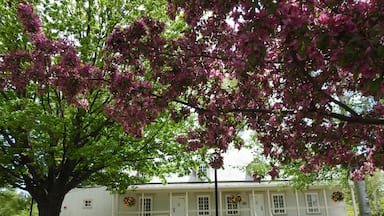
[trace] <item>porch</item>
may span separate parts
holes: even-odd
[[[289,188],[265,187],[252,187],[248,188],[241,184],[236,187],[220,187],[218,193],[218,216],[346,216],[344,202],[336,202],[332,200],[332,193],[336,190],[331,190],[324,188],[316,188],[306,191],[299,191]],[[125,195],[115,195],[114,200],[114,216],[215,216],[215,194],[212,185],[197,185],[184,188],[181,186],[166,187],[157,185],[147,186],[132,192],[128,191]],[[128,200],[134,200],[129,203]]]

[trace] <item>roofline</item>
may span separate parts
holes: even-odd
[[[138,185],[134,185],[131,189],[127,189],[127,191],[153,191],[153,192],[157,191],[176,190],[180,191],[184,190],[188,191],[205,190],[213,190],[215,187],[214,182],[174,182],[165,184],[159,183],[150,183]],[[280,189],[286,187],[295,189],[287,183],[290,181],[283,181],[268,181],[259,183],[251,181],[224,181],[218,182],[218,189],[221,191],[241,189],[259,190],[262,189]],[[325,185],[316,185],[308,187],[308,190],[313,189],[317,189],[324,188]]]
[[[183,182],[166,182],[165,184],[160,182],[151,182],[140,184],[136,184],[136,186],[145,185],[155,185],[159,184],[163,185],[182,184],[212,184],[216,181],[185,181]],[[270,182],[277,183],[277,182],[284,183],[289,182],[289,180],[279,180],[267,181],[269,180],[262,181],[259,183],[254,181],[244,180],[232,180],[230,181],[218,181],[217,180],[218,184],[225,183],[254,183],[259,184],[272,183]]]
[[[169,182],[165,183],[157,182],[152,182],[140,184],[133,185],[127,188],[127,191],[154,191],[179,190],[177,191],[185,190],[189,190],[193,191],[200,190],[207,190],[214,189],[214,181],[209,182],[205,181],[195,181],[193,182]],[[285,187],[287,188],[296,189],[291,185],[289,184],[290,180],[275,180],[271,181],[265,180],[259,183],[252,181],[218,181],[218,187],[221,191],[241,189],[259,190],[262,189],[280,189]],[[305,190],[320,189],[326,187],[340,187],[336,184],[317,184],[305,188]],[[106,187],[99,185],[92,186],[77,187],[78,189],[85,188],[95,188]]]

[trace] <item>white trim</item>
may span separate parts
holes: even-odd
[[[136,190],[150,191],[171,190],[178,190],[201,189],[210,189],[214,186],[214,182],[212,181],[211,183],[205,182],[200,182],[199,180],[199,183],[195,183],[193,184],[185,182],[181,183],[166,184],[158,183],[150,184],[152,183],[140,185],[135,186]],[[274,182],[266,184],[267,183],[247,182],[219,182],[220,186],[220,188],[232,188],[236,190],[240,189],[259,188],[263,189],[267,188],[271,189],[276,188],[280,188],[285,186],[288,184],[282,183],[274,183]],[[312,189],[316,189],[316,186],[315,188]]]
[[[296,216],[301,216],[300,206],[298,194],[298,190],[296,189],[295,188],[295,193],[296,203],[297,213],[298,215]]]
[[[152,214],[153,208],[153,197],[149,196],[144,196],[144,194],[142,194],[142,196],[140,198],[141,208],[139,210],[141,211],[139,211],[142,216],[146,216],[146,214],[149,214],[150,216],[154,215]],[[146,199],[149,199],[150,201],[150,208],[149,212],[144,209],[145,207],[145,205],[144,204]]]
[[[219,209],[218,207],[219,211],[219,215],[222,216],[223,216],[222,206],[223,208],[222,199],[222,192],[223,191],[219,190]]]
[[[225,211],[226,215],[240,215],[240,203],[229,203],[228,200],[229,199],[231,199],[232,194],[228,194],[226,195],[225,196]],[[229,210],[229,205],[231,204],[231,209],[230,208]],[[234,209],[232,209],[233,207],[237,207]],[[233,213],[230,213],[231,212]]]
[[[170,216],[173,216],[173,207],[172,209],[173,205],[173,199],[172,192],[169,193],[170,197],[170,202],[169,206],[170,212]]]
[[[189,204],[188,206],[189,200],[189,195],[187,191],[186,194],[186,200],[185,198],[186,206],[186,216],[189,216]]]
[[[327,199],[326,191],[323,187],[323,194],[325,207],[325,211],[326,215],[324,216],[329,216],[328,208],[328,204]]]
[[[270,215],[272,215],[271,200],[270,194],[270,190],[268,189],[267,189],[268,203],[268,210]]]
[[[112,216],[116,216],[118,215],[119,201],[119,193],[113,193],[112,202]]]
[[[139,212],[140,215],[143,216],[144,202],[140,202],[139,200],[140,204],[139,206],[142,206],[138,208],[141,210]],[[140,200],[144,197],[144,193],[142,191],[141,196],[139,199]]]
[[[320,213],[319,196],[317,192],[305,192],[304,195],[305,196],[306,212],[308,214],[316,214]],[[309,202],[308,197],[309,195],[311,198],[311,205],[314,205],[312,204],[316,203],[316,206],[312,206],[308,206]],[[316,197],[316,201],[315,203],[312,199],[315,197]]]
[[[257,213],[255,213],[256,211],[255,204],[256,206],[255,199],[255,193],[253,189],[252,190],[252,206],[251,211],[252,211],[251,215],[257,216]]]
[[[197,216],[203,215],[204,216],[210,216],[211,214],[211,202],[210,195],[197,195],[196,198]],[[199,199],[202,198],[208,198],[208,209],[199,209],[200,205],[199,207]],[[203,214],[200,214],[201,213]]]
[[[273,202],[272,213],[275,215],[282,215],[287,213],[287,207],[286,205],[285,194],[281,193],[273,193],[272,196],[272,204]],[[278,205],[282,205],[282,207],[279,206],[277,209],[275,206],[274,197],[277,197],[278,201],[282,201],[282,203],[279,202]],[[281,200],[279,199],[282,198]]]

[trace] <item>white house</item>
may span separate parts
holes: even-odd
[[[125,194],[113,194],[106,191],[104,187],[94,188],[81,188],[70,191],[65,198],[62,207],[61,216],[216,216],[216,203],[218,204],[218,216],[346,216],[346,207],[344,201],[335,201],[331,199],[342,195],[340,189],[335,187],[315,185],[304,191],[298,191],[287,185],[287,181],[269,181],[257,183],[243,170],[238,168],[249,163],[252,158],[250,151],[233,151],[225,156],[225,169],[217,171],[217,201],[216,196],[214,178],[214,171],[210,169],[205,170],[212,181],[208,182],[200,179],[195,173],[184,177],[170,177],[167,184],[162,184],[159,179],[155,179],[148,184],[138,185],[135,190],[127,190]]]

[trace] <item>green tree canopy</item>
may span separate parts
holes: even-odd
[[[0,5],[1,19],[0,52],[12,54],[0,56],[0,80],[1,84],[0,99],[0,185],[18,188],[28,191],[36,202],[41,216],[59,215],[61,204],[66,192],[79,185],[104,185],[111,189],[122,191],[131,185],[147,181],[153,176],[165,177],[169,173],[189,174],[192,169],[205,159],[203,154],[186,152],[184,146],[176,142],[176,136],[193,126],[192,118],[172,116],[169,111],[163,110],[145,126],[137,127],[142,137],[133,137],[122,130],[131,125],[137,125],[135,121],[122,123],[108,116],[108,107],[117,102],[113,88],[126,88],[129,83],[120,83],[118,87],[108,85],[116,76],[103,73],[101,61],[103,57],[102,46],[106,43],[107,35],[116,25],[128,23],[137,16],[145,15],[165,19],[165,1],[101,1],[33,1],[35,7],[25,3],[18,4],[12,1]],[[26,32],[18,21],[17,16],[23,25]],[[171,109],[180,109],[176,105]],[[131,116],[138,115],[132,111]],[[83,74],[89,78],[83,79]]]

